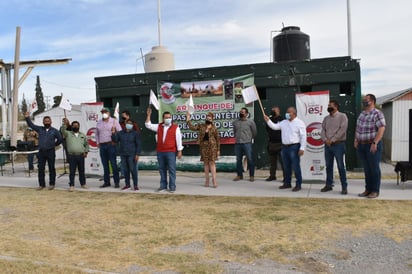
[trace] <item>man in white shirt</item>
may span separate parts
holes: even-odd
[[[174,193],[176,189],[176,157],[181,160],[183,147],[182,144],[182,137],[180,129],[177,125],[172,123],[172,117],[170,112],[163,112],[163,122],[159,124],[152,124],[150,119],[152,111],[150,105],[147,109],[147,115],[145,123],[146,128],[157,133],[157,157],[159,165],[160,179],[160,186],[157,192],[162,192],[168,189],[167,172],[169,172],[169,192]]]
[[[298,118],[296,108],[292,107],[289,107],[285,116],[286,119],[276,124],[272,122],[268,116],[264,114],[264,119],[269,127],[275,130],[281,130],[282,146],[281,154],[284,166],[285,179],[283,185],[278,188],[283,189],[291,188],[291,184],[292,168],[296,178],[296,186],[291,190],[295,192],[301,190],[302,178],[300,163],[300,156],[304,155],[304,151],[306,144],[306,137],[307,139],[306,127],[303,121]]]

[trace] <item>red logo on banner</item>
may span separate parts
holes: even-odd
[[[315,122],[308,125],[306,130],[307,132],[307,143],[315,147],[322,146],[323,144],[323,142],[320,135],[322,127],[322,123],[318,122]]]
[[[89,143],[90,148],[95,149],[97,148],[97,145],[95,136],[96,128],[90,128],[87,132],[86,134],[88,143]]]

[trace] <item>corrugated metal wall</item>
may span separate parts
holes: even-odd
[[[409,136],[410,127],[409,114],[409,110],[412,109],[412,92],[403,96],[390,104],[385,105],[385,117],[387,125],[385,136],[385,156],[389,158],[392,162],[401,161],[409,161],[409,147],[410,143]]]

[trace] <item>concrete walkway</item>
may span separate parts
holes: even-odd
[[[302,190],[298,192],[292,192],[291,189],[282,190],[278,188],[282,183],[278,181],[265,182],[265,178],[269,175],[267,170],[256,170],[255,182],[249,182],[247,175],[244,180],[236,182],[231,180],[235,177],[235,173],[218,173],[218,188],[204,187],[204,178],[202,172],[177,172],[177,188],[175,193],[171,194],[167,192],[157,193],[155,191],[159,186],[159,175],[157,171],[151,171],[143,170],[139,172],[139,191],[122,191],[113,187],[105,188],[98,188],[102,183],[101,179],[97,178],[87,178],[88,191],[81,189],[76,175],[75,183],[76,191],[120,192],[129,194],[148,193],[162,195],[195,195],[218,196],[233,196],[274,197],[315,198],[340,199],[367,199],[356,196],[364,190],[364,179],[350,179],[353,178],[363,178],[363,173],[348,172],[348,195],[340,195],[341,188],[339,180],[336,180],[334,190],[323,194],[320,190],[324,185],[323,183],[304,182],[302,186]],[[407,182],[397,185],[396,174],[392,165],[382,163],[382,180],[380,197],[377,199],[390,200],[412,200],[412,182]],[[3,169],[3,177],[0,173],[0,187],[23,187],[36,189],[38,185],[37,174],[36,172],[29,175],[22,162],[15,165],[15,172],[11,173],[11,168],[8,164]],[[68,191],[68,174],[59,174],[56,183],[56,190]],[[124,186],[124,180],[120,180],[120,187]],[[60,163],[57,170],[62,170],[62,166]],[[48,183],[48,178],[46,173],[46,183]],[[68,165],[66,169],[68,173]]]

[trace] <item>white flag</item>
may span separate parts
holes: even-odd
[[[150,93],[149,106],[150,104],[153,105],[158,111],[160,107],[159,102],[156,95],[154,94],[153,90],[150,90]]]
[[[242,93],[243,99],[245,104],[248,104],[257,100],[259,100],[258,94],[257,93],[256,86],[254,85],[247,88],[243,89],[242,88]]]
[[[192,94],[190,94],[190,96],[187,102],[186,103],[187,109],[190,114],[193,114],[195,110],[194,108],[194,104],[192,96]]]
[[[119,119],[119,102],[117,102],[114,110],[114,116],[118,121]]]
[[[34,98],[30,105],[29,111],[31,115],[32,114],[36,111],[38,110],[38,106],[36,98]]]
[[[63,93],[61,96],[61,100],[59,106],[61,108],[65,110],[69,110],[69,112],[72,108],[72,106],[71,103],[67,100],[69,99],[64,98],[63,95]]]

